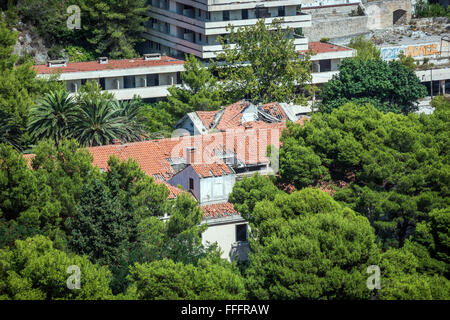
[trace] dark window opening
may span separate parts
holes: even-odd
[[[248,9],[242,9],[242,19],[248,19]]]
[[[247,224],[238,224],[240,225],[236,225],[236,241],[247,241]]]
[[[222,12],[223,14],[223,21],[229,21],[230,19],[229,11],[227,10],[226,10]]]
[[[266,18],[271,17],[271,14],[269,13],[268,8],[256,8],[255,12],[256,18]]]
[[[319,62],[320,68],[320,72],[326,72],[331,71],[331,59],[328,59],[324,60],[320,60]]]
[[[147,86],[158,86],[159,84],[159,75],[157,74],[148,74],[147,77]]]
[[[281,6],[282,7],[278,7],[278,16],[285,16],[285,7]]]
[[[105,78],[100,78],[99,81],[100,87],[101,85],[102,90],[105,90],[106,87],[105,82]]]
[[[189,190],[193,190],[194,188],[194,182],[193,178],[189,178]]]
[[[124,76],[124,88],[134,88],[136,87],[135,78],[134,76]]]

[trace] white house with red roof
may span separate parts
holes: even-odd
[[[199,203],[204,213],[203,223],[207,223],[209,227],[202,236],[204,244],[217,242],[222,250],[224,258],[236,258],[245,259],[248,252],[247,233],[247,223],[228,201],[228,196],[232,191],[235,181],[244,175],[258,173],[265,174],[271,172],[271,160],[267,154],[268,145],[279,149],[281,132],[285,127],[287,123],[280,123],[272,124],[261,121],[255,128],[247,128],[243,126],[233,127],[232,112],[229,119],[232,130],[201,135],[179,137],[131,143],[108,145],[88,148],[93,156],[93,164],[103,170],[108,170],[108,158],[113,155],[122,160],[132,158],[137,161],[143,171],[147,174],[155,178],[158,183],[164,183],[169,186],[170,198],[175,198],[180,192],[189,192]]]
[[[49,77],[53,75],[58,75],[58,79],[65,82],[67,90],[74,94],[89,80],[97,81],[100,85],[102,89],[114,94],[115,98],[119,100],[127,100],[132,99],[135,95],[145,99],[163,98],[167,96],[169,87],[180,83],[180,72],[184,71],[184,61],[159,54],[145,54],[142,58],[114,60],[110,60],[106,57],[100,58],[96,61],[84,62],[67,62],[64,60],[57,60],[49,61],[47,65],[36,65],[34,67],[39,77]]]
[[[169,187],[170,193],[169,198],[173,199],[182,192],[189,192],[199,203],[204,213],[203,223],[207,223],[209,227],[201,237],[204,244],[217,242],[219,246],[223,251],[223,258],[233,258],[245,259],[248,252],[247,233],[247,223],[228,201],[228,197],[238,176],[235,170],[254,172],[251,168],[266,169],[269,165],[269,160],[266,154],[268,145],[278,146],[281,127],[273,130],[262,129],[252,130],[238,130],[234,133],[222,132],[207,135],[187,136],[123,144],[108,145],[88,148],[93,156],[93,164],[104,171],[108,170],[108,158],[113,155],[122,160],[135,159],[145,173],[155,178],[156,183],[164,183]],[[231,153],[233,161],[228,157]],[[169,217],[160,217],[166,219]]]
[[[356,50],[342,45],[338,45],[324,42],[308,42],[308,50],[302,50],[301,54],[308,52],[312,53],[311,57],[312,65],[312,83],[318,85],[324,84],[325,83],[332,79],[333,75],[338,74],[338,66],[343,59],[352,57],[356,55]]]
[[[228,201],[228,196],[232,191],[236,178],[235,172],[222,161],[210,164],[200,164],[190,163],[183,169],[177,173],[170,179],[167,182],[173,186],[181,186],[184,190],[188,190],[197,200],[202,205],[219,203]]]

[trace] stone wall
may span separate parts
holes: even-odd
[[[332,38],[330,39],[352,37],[357,35],[366,34],[372,30],[390,28],[394,25],[408,24],[411,19],[411,4],[410,0],[382,0],[376,1],[364,0],[361,4],[365,15],[359,16],[353,16],[357,11],[359,4],[354,3],[345,5],[327,6],[319,8],[303,8],[302,11],[312,15],[312,26],[309,28],[303,28],[303,33],[311,41],[318,41],[322,38]]]
[[[335,38],[346,37],[352,35],[356,35],[368,32],[367,26],[368,16],[359,16],[355,17],[351,17],[332,19],[312,19],[312,27],[308,28],[303,28],[303,32],[306,37],[308,37],[309,41],[318,41],[322,38]]]
[[[389,28],[394,25],[408,24],[411,19],[411,0],[380,0],[378,1],[368,1],[365,5],[366,12],[369,18],[367,27],[371,30],[376,29],[380,29]]]
[[[340,5],[309,9],[304,8],[302,11],[312,15],[312,26],[309,28],[303,28],[304,35],[311,41],[318,41],[322,38],[339,38],[368,32],[367,26],[368,22],[368,17],[364,15],[360,16],[352,16],[353,13],[357,12],[359,4],[350,4],[346,5]]]

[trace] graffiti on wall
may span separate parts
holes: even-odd
[[[433,43],[429,44],[426,44],[406,46],[390,47],[380,48],[382,60],[390,60],[397,59],[399,54],[402,52],[407,56],[412,56],[410,57],[417,58],[431,56],[435,57],[445,53],[445,55],[448,55],[448,50],[444,50],[444,42],[441,51],[440,43]]]

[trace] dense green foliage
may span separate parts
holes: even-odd
[[[41,259],[47,259],[48,255],[53,255],[61,261],[80,255],[84,256],[83,260],[73,259],[88,268],[93,263],[103,266],[106,274],[101,277],[113,294],[124,294],[132,280],[128,276],[130,267],[136,263],[143,264],[165,259],[178,263],[195,266],[205,259],[209,261],[201,263],[212,269],[225,272],[216,276],[228,278],[234,267],[219,258],[220,253],[215,245],[203,247],[200,234],[206,229],[206,225],[200,225],[202,213],[196,201],[187,194],[180,195],[174,200],[168,200],[169,191],[164,184],[155,183],[153,179],[145,174],[134,160],[120,161],[114,157],[108,160],[109,169],[105,174],[92,165],[92,157],[87,150],[81,149],[75,141],[63,140],[57,145],[50,141],[40,142],[33,151],[35,155],[29,162],[9,145],[0,143],[0,248],[4,248],[6,254],[25,241],[35,241],[30,238],[37,235],[45,236]],[[4,274],[0,280],[0,297],[19,299],[32,294],[27,292],[21,293],[10,288],[23,275],[23,289],[37,291],[41,285],[32,273],[29,280],[24,279],[27,271],[21,271],[22,265],[15,266],[12,261],[0,269]],[[75,298],[98,299],[102,297],[91,293],[70,295],[62,286],[59,290],[63,290],[67,297],[59,291],[50,297],[37,292],[34,298]],[[242,292],[243,285],[236,274],[237,280],[231,280],[230,286],[237,286],[237,297],[241,298],[245,296]],[[207,287],[197,287],[198,296],[212,295]],[[58,269],[48,271],[50,278],[55,271],[58,280],[65,265],[58,265]],[[8,268],[12,268],[21,275],[8,279]],[[166,215],[171,217],[165,222],[157,218]],[[236,292],[231,288],[230,297]],[[136,299],[142,296],[132,295]],[[52,294],[44,290],[44,294]]]
[[[404,241],[414,230],[416,223],[426,220],[429,212],[435,208],[445,208],[449,203],[449,176],[448,147],[449,131],[448,120],[449,114],[448,101],[431,115],[409,115],[383,114],[370,105],[360,107],[350,104],[345,105],[329,114],[315,114],[305,126],[291,125],[282,137],[283,147],[280,151],[280,172],[282,180],[286,183],[292,183],[298,188],[317,184],[322,179],[345,180],[350,187],[337,191],[336,200],[345,202],[356,211],[366,216],[375,228],[379,237],[392,245],[396,243],[402,245]],[[304,167],[306,163],[310,165],[309,169],[302,173],[292,168]]]
[[[220,40],[225,52],[218,54],[219,64],[216,69],[221,80],[225,96],[230,100],[235,101],[245,98],[258,103],[266,103],[274,101],[285,102],[301,102],[303,97],[298,91],[297,87],[305,89],[311,80],[311,65],[308,54],[303,58],[296,52],[293,37],[288,37],[293,34],[293,29],[282,29],[280,20],[275,18],[270,25],[266,25],[264,19],[259,19],[255,25],[239,28],[229,27],[230,33]]]
[[[8,143],[19,149],[23,149],[30,141],[30,137],[27,130],[27,126],[30,115],[30,108],[44,92],[48,92],[49,90],[61,87],[52,81],[41,80],[36,77],[36,72],[31,68],[32,62],[28,60],[20,66],[15,66],[18,57],[12,54],[17,38],[17,32],[12,32],[7,26],[0,15],[0,118],[0,142]]]
[[[266,199],[271,201],[281,192],[272,182],[269,177],[263,176],[256,174],[250,178],[245,176],[242,180],[236,182],[232,192],[229,196],[229,201],[233,203],[236,210],[240,212],[243,217],[250,222],[253,220],[252,213],[257,202]]]
[[[44,96],[37,106],[31,110],[32,116],[29,125],[29,130],[35,141],[41,139],[50,138],[59,143],[64,138],[74,138],[83,146],[95,146],[114,143],[115,138],[123,142],[138,141],[144,137],[144,124],[139,112],[142,103],[139,99],[119,102],[102,93],[98,86],[91,91],[82,91],[78,97],[72,97],[65,91],[52,91]]]
[[[377,244],[376,237],[368,219],[360,214],[348,208],[348,203],[335,201],[328,195],[316,189],[306,188],[288,195],[279,190],[274,198],[260,197],[249,214],[249,219],[251,228],[250,241],[252,251],[249,262],[244,269],[248,293],[248,297],[260,299],[416,299],[441,299],[445,300],[450,298],[450,282],[448,278],[448,242],[450,222],[448,209],[435,209],[429,215],[429,222],[418,223],[416,233],[407,240],[402,248],[389,247],[384,253]],[[254,191],[246,186],[261,184],[261,177],[255,176],[237,184],[237,193],[240,197],[233,197],[234,205],[246,208],[248,202],[246,197],[256,199]],[[372,291],[366,287],[367,274],[366,270],[369,265],[379,266],[381,274],[381,289]],[[264,189],[275,188],[270,179],[265,178]]]
[[[445,17],[450,18],[450,7],[445,8],[439,3],[430,3],[429,1],[419,0],[418,0],[415,5],[415,16],[419,18],[426,17]]]
[[[113,298],[109,285],[111,274],[107,268],[93,264],[85,257],[66,253],[54,248],[52,242],[44,236],[37,236],[24,240],[16,240],[14,248],[0,249],[0,300],[10,299],[17,300],[55,300],[59,299],[96,300]],[[68,289],[67,284],[68,275],[67,268],[73,265],[79,266],[81,277],[80,289],[74,290]]]
[[[10,4],[9,12],[16,12],[16,21],[20,15],[22,21],[32,26],[35,30],[46,42],[53,49],[48,53],[54,58],[60,57],[63,49],[74,61],[84,61],[92,58],[106,55],[112,58],[131,58],[137,56],[136,45],[144,41],[140,34],[147,29],[144,25],[148,18],[145,14],[148,10],[148,6],[145,0],[101,0],[71,0],[67,1],[53,0],[18,0],[16,5]],[[81,29],[69,29],[66,22],[74,12],[66,12],[70,5],[76,5],[80,8],[81,20]]]
[[[358,37],[350,45],[358,50],[358,56],[341,63],[340,74],[325,86],[322,110],[303,125],[289,123],[282,136],[279,176],[268,177],[257,175],[237,180],[229,199],[249,223],[250,260],[238,266],[223,259],[217,244],[203,245],[201,235],[208,226],[202,223],[203,212],[190,194],[184,193],[169,201],[167,187],[144,173],[135,160],[110,157],[106,173],[92,165],[92,155],[82,147],[109,144],[118,139],[124,142],[169,135],[174,123],[188,112],[215,109],[244,97],[254,102],[301,101],[303,97],[293,85],[296,81],[304,92],[311,77],[309,58],[301,60],[295,52],[293,42],[276,20],[271,31],[261,21],[255,26],[231,31],[222,41],[236,44],[239,51],[227,45],[219,63],[204,64],[188,55],[180,87],[172,86],[168,100],[149,105],[137,98],[119,103],[95,82],[87,82],[73,98],[57,82],[37,79],[28,59],[20,61],[12,53],[18,34],[9,30],[20,18],[35,25],[37,31],[54,46],[55,56],[64,48],[74,62],[88,60],[96,56],[133,57],[146,17],[140,14],[146,10],[145,0],[76,0],[65,2],[53,0],[8,0],[6,21],[0,21],[0,299],[426,299],[450,299],[449,263],[450,193],[449,136],[450,102],[441,96],[433,99],[434,114],[414,115],[415,102],[426,93],[414,74],[412,60],[402,56],[399,62],[382,62],[373,44]],[[66,29],[66,6],[73,3],[82,6],[82,30]],[[367,268],[370,264],[381,267],[381,290],[367,289]],[[71,290],[66,287],[69,265],[79,266],[82,272],[81,289]],[[333,197],[319,190],[325,183],[331,188]],[[34,153],[25,157],[18,151],[28,148]]]
[[[344,59],[339,66],[339,74],[333,76],[332,80],[326,83],[321,94],[322,101],[321,110],[324,112],[330,112],[334,109],[342,106],[347,102],[352,101],[359,104],[372,103],[379,111],[388,112],[405,113],[417,111],[417,100],[426,96],[426,87],[421,84],[414,71],[397,61],[386,62],[379,59],[351,59]]]
[[[357,36],[359,37],[352,38],[349,44],[349,48],[350,47],[357,50],[357,54],[355,58],[355,59],[360,60],[373,60],[380,59],[381,57],[381,53],[380,51],[371,40],[365,40],[363,36]]]
[[[128,293],[141,299],[150,300],[156,300],[167,299],[176,300],[180,299],[221,300],[244,299],[246,296],[245,283],[237,268],[227,263],[218,263],[208,259],[203,259],[199,261],[198,266],[194,266],[190,264],[176,263],[171,260],[162,260],[144,264],[136,264],[132,269],[130,273],[130,279],[132,282]]]
[[[365,284],[367,266],[375,264],[379,258],[373,230],[366,218],[337,203],[329,196],[318,190],[305,189],[294,193],[276,196],[273,201],[265,200],[257,203],[253,212],[255,222],[251,226],[255,241],[252,246],[253,252],[250,256],[250,264],[246,272],[250,297],[260,299],[366,299],[372,294]]]
[[[216,77],[212,76],[212,65],[206,67],[196,58],[192,55],[186,55],[186,61],[184,65],[185,70],[181,75],[181,87],[174,86],[168,89],[170,94],[167,98],[167,101],[161,103],[159,108],[170,114],[172,119],[176,121],[187,113],[194,111],[213,110],[217,110],[223,103],[222,91],[219,89]]]
[[[88,43],[97,56],[101,56],[106,55],[113,59],[120,58],[131,58],[137,55],[135,49],[137,43],[145,41],[140,34],[146,30],[144,24],[149,18],[144,14],[148,12],[147,0],[80,0],[78,1],[83,14],[82,23],[82,34]]]

